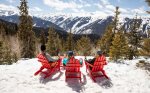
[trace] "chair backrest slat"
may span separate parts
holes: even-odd
[[[79,72],[80,70],[80,64],[78,60],[74,58],[71,58],[67,64],[66,67],[66,71],[69,72]]]
[[[42,65],[43,66],[47,68],[50,68],[50,65],[48,61],[45,56],[42,55],[44,54],[40,54],[37,56],[38,60]]]
[[[100,56],[97,58],[96,59],[94,63],[94,67],[93,65],[92,71],[95,72],[100,70],[104,68],[103,67],[104,63],[106,63],[106,60],[104,56]]]

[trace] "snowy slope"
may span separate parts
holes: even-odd
[[[105,29],[108,25],[111,21],[112,22],[113,17],[111,16],[105,17],[101,17],[101,15],[94,16],[97,14],[93,15],[86,15],[82,16],[78,15],[74,16],[70,15],[52,15],[40,16],[41,19],[50,21],[56,24],[67,31],[72,30],[72,33],[77,34],[95,34],[102,35],[104,33]],[[148,35],[149,32],[148,31],[150,28],[150,18],[146,18],[142,17],[144,18],[139,19],[140,24],[140,28],[138,29],[142,34],[147,35]],[[133,22],[133,18],[124,17],[126,18],[120,17],[119,20],[122,27],[123,25],[126,31],[127,29],[127,32]]]
[[[0,66],[0,93],[78,93],[76,92],[85,93],[150,93],[150,77],[146,72],[145,70],[142,70],[135,67],[136,61],[137,63],[140,59],[129,61],[125,61],[125,64],[108,63],[108,65],[104,67],[108,75],[111,79],[111,81],[108,80],[104,78],[97,79],[97,83],[93,83],[89,76],[86,72],[85,69],[85,65],[81,68],[82,76],[82,83],[80,83],[75,80],[69,80],[66,84],[65,79],[65,70],[61,69],[61,72],[58,72],[51,77],[48,78],[44,80],[41,75],[35,76],[32,75],[39,69],[41,65],[37,60],[35,57],[34,59],[24,60],[20,60],[16,63],[12,65],[9,66],[3,65]],[[82,57],[76,57],[79,58],[84,58]]]
[[[88,16],[76,16],[60,15],[51,15],[47,16],[42,16],[39,18],[50,21],[56,24],[62,28],[69,32],[71,28],[72,32],[72,33],[77,34],[96,34],[100,35],[100,34],[104,33],[104,31],[107,25],[112,21],[112,17],[109,16],[104,18],[103,16],[103,18],[99,16],[92,16],[94,15]]]

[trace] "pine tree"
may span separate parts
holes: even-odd
[[[9,48],[7,43],[6,40],[8,38],[4,38],[6,37],[5,29],[4,29],[3,25],[0,25],[0,65],[5,64],[10,64],[11,62],[11,57],[10,52],[11,54],[10,48]],[[6,46],[6,44],[7,44],[7,45]]]
[[[73,34],[71,32],[71,28],[67,39],[66,45],[66,49],[67,51],[75,49],[73,47]]]
[[[20,44],[20,54],[22,55],[19,55],[23,58],[31,58],[35,56],[35,36],[33,30],[32,32],[33,25],[32,27],[33,23],[32,25],[32,20],[31,16],[28,15],[28,11],[27,0],[20,0],[20,6],[18,7],[20,11],[19,24],[18,33],[18,37]]]
[[[109,55],[112,60],[117,61],[119,60],[117,59],[123,59],[121,58],[126,57],[127,59],[128,55],[128,49],[129,51],[128,43],[124,34],[122,30],[123,29],[118,27],[119,23],[119,21],[118,17],[120,13],[119,11],[119,7],[116,7],[115,16],[114,21],[112,23],[113,30],[113,34],[111,35],[113,39],[112,42],[111,47],[110,45]]]
[[[90,39],[86,36],[82,36],[77,42],[76,50],[80,53],[82,54],[80,55],[89,55],[91,52],[91,43]]]
[[[127,57],[128,55],[127,56],[128,52],[128,48],[129,49],[127,41],[123,33],[123,31],[118,31],[115,35],[112,42],[112,46],[110,48],[110,53],[109,54],[111,59],[115,61],[118,61],[116,60],[120,59],[124,57]]]
[[[57,36],[57,34],[52,26],[51,28],[50,26],[49,30],[48,35],[49,33],[48,38],[48,40],[46,45],[48,53],[50,53],[52,56],[56,54],[55,52],[57,48],[56,47],[56,42],[55,41],[57,40],[55,40]]]
[[[145,0],[148,4],[150,7],[150,0]]]
[[[138,52],[138,48],[140,45],[141,41],[141,37],[139,31],[138,33],[139,26],[140,28],[140,23],[138,19],[137,18],[137,14],[135,19],[133,19],[133,22],[130,27],[129,32],[128,34],[127,32],[128,41],[130,46],[129,55],[129,59],[131,60],[134,58],[132,57],[137,57],[139,53],[138,54],[139,50]]]
[[[1,23],[0,25],[0,37],[1,39],[4,38],[5,34],[5,30],[3,25]]]
[[[142,56],[146,56],[150,57],[150,38],[146,38],[142,41],[144,42],[142,46],[142,50],[141,48],[140,53]]]
[[[117,5],[115,12],[115,15],[113,23],[112,21],[113,28],[113,32],[116,33],[118,29],[119,19],[118,17],[120,13],[119,8]]]
[[[7,44],[1,41],[0,42],[0,57],[1,55],[0,60],[0,64],[11,64],[12,60],[11,62],[11,53],[10,55],[11,51],[10,48],[6,45]]]
[[[55,41],[56,53],[55,51],[56,54],[54,55],[58,55],[58,53],[61,52],[59,51],[63,49],[62,42],[62,41],[57,33]]]
[[[115,33],[117,32],[118,28],[118,24],[119,20],[118,17],[120,13],[119,8],[120,7],[116,7],[115,14],[113,21],[108,25],[103,36],[102,37],[97,43],[97,44],[103,52],[107,55],[109,55],[110,46],[112,45],[112,41]]]
[[[9,47],[9,42],[7,40],[8,36],[7,38],[5,34],[4,38],[0,38],[0,65],[4,64],[9,65],[17,61],[17,56],[15,52],[14,54],[11,50],[10,45]]]
[[[149,6],[150,6],[150,0],[145,0]],[[150,10],[148,11],[146,12],[150,14]]]
[[[46,37],[44,31],[41,31],[40,38],[40,43],[43,45],[47,44],[46,43]]]
[[[103,52],[107,55],[109,54],[110,46],[112,45],[113,35],[114,37],[113,28],[111,24],[109,25],[107,26],[109,27],[107,27],[105,32],[101,39],[99,40],[98,40],[97,44]]]

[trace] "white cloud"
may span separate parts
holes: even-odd
[[[10,10],[17,11],[18,11],[17,7],[15,7],[11,5],[0,4],[0,8],[1,10],[5,10],[12,11]]]
[[[91,7],[91,5],[89,4],[84,4],[84,7]]]
[[[115,10],[115,6],[114,6],[110,4],[108,5],[106,5],[105,8],[109,10],[114,11]]]
[[[105,12],[100,11],[96,11],[92,13],[95,15],[93,16],[100,16],[102,18],[106,18],[104,17],[111,16]]]
[[[42,10],[42,9],[38,7],[34,7],[30,9],[30,11],[39,12],[43,11]]]
[[[110,5],[110,2],[107,0],[100,0],[100,4],[105,7],[106,5]]]
[[[13,3],[17,0],[5,0],[8,1],[9,3]]]
[[[129,11],[127,9],[121,8],[119,9],[121,13],[128,13]]]
[[[132,13],[144,14],[145,12],[144,8],[142,7],[139,8],[131,10]]]
[[[93,4],[96,6],[100,9],[104,8],[103,7],[102,5],[98,4]]]
[[[43,0],[44,4],[54,8],[57,10],[62,11],[60,10],[71,9],[78,9],[83,7],[83,5],[79,4],[76,3],[72,1],[70,2],[64,2],[60,0]]]

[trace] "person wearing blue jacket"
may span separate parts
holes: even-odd
[[[68,61],[68,58],[66,53],[65,52],[64,57],[62,61],[62,62],[65,67]]]

